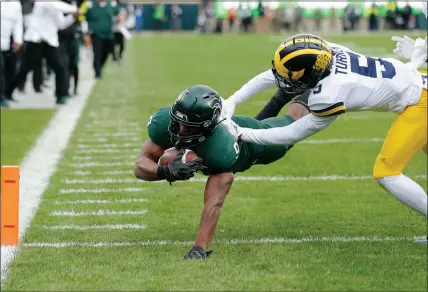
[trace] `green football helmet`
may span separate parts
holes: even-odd
[[[190,148],[195,147],[201,143],[209,136],[213,133],[215,129],[218,125],[222,109],[222,100],[220,96],[215,90],[208,86],[204,85],[196,85],[184,90],[178,97],[171,108],[170,113],[171,120],[169,126],[169,132],[171,141],[174,146],[179,149]]]

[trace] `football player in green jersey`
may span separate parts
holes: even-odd
[[[285,116],[268,118],[261,121],[245,116],[235,116],[231,118],[224,118],[222,111],[222,97],[213,89],[204,85],[197,85],[184,90],[178,97],[171,108],[163,108],[154,113],[150,118],[147,125],[149,138],[143,145],[134,172],[136,177],[144,181],[166,180],[170,182],[190,179],[194,173],[201,170],[205,175],[209,176],[205,187],[204,206],[200,220],[199,232],[192,248],[185,256],[186,259],[206,258],[209,254],[207,249],[212,240],[220,214],[220,210],[233,182],[234,173],[247,171],[252,165],[273,163],[283,157],[293,146],[289,145],[272,145],[268,146],[245,142],[237,141],[236,126],[260,129],[286,126],[309,113],[303,97],[295,99],[290,105]],[[181,150],[173,163],[163,166],[158,166],[158,161],[166,149],[173,147],[180,149],[190,149],[203,159],[203,167],[200,159],[187,164],[181,162]]]

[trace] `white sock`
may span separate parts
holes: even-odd
[[[400,201],[412,209],[425,216],[427,216],[427,195],[421,186],[406,176],[402,174],[399,175],[381,178],[376,180],[380,185],[393,195]]]

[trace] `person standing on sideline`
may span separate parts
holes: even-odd
[[[85,16],[87,25],[83,27],[87,27],[87,31],[84,30],[85,35],[84,36],[85,45],[88,46],[91,42],[93,51],[93,63],[95,74],[95,78],[100,79],[102,76],[102,69],[110,53],[112,52],[114,36],[113,29],[113,17],[118,15],[118,20],[121,25],[125,22],[119,12],[119,7],[115,1],[101,0],[89,0],[83,4],[86,5],[86,12]]]
[[[55,95],[57,104],[65,104],[68,97],[65,86],[64,73],[64,68],[60,61],[58,51],[59,42],[58,41],[58,31],[71,25],[74,21],[78,14],[77,7],[61,2],[56,2],[40,1],[36,0],[34,6],[30,21],[24,35],[24,39],[27,43],[24,53],[22,63],[18,73],[13,79],[10,85],[6,89],[6,98],[11,98],[14,90],[25,78],[28,72],[34,68],[40,61],[42,57],[45,57],[48,64],[54,70],[56,79],[56,88]],[[74,13],[64,18],[63,13]]]
[[[181,7],[177,4],[173,4],[171,7],[171,21],[172,19],[171,26],[172,30],[178,31],[182,29],[182,21],[181,19],[182,15],[182,11]]]
[[[1,8],[0,10],[1,14],[0,22],[1,34],[1,43],[0,66],[0,89],[1,107],[8,107],[8,101],[4,94],[5,87],[11,83],[11,80],[15,74],[16,60],[16,54],[21,48],[23,41],[23,20],[22,7],[20,1],[14,1],[4,0],[0,2]],[[11,44],[11,37],[13,41]]]
[[[120,19],[126,20],[127,11],[125,7],[118,0],[119,9],[119,13],[118,15],[113,17],[114,25],[113,32],[114,30],[114,41],[112,51],[113,57],[113,61],[119,63],[122,61],[125,44],[125,38],[121,30],[122,23],[120,23]],[[117,52],[117,47],[119,47],[119,52]]]
[[[70,96],[70,77],[73,76],[74,78],[74,90],[73,94],[76,95],[77,93],[77,87],[78,75],[77,62],[79,47],[78,39],[79,29],[80,24],[77,20],[70,26],[58,32],[59,40],[59,54],[61,62],[64,68],[65,82],[66,91],[68,96]],[[73,0],[61,0],[64,2],[73,5],[78,4]]]

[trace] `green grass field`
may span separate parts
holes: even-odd
[[[160,107],[168,106],[183,89],[195,84],[207,84],[216,89],[226,98],[252,77],[270,67],[270,60],[280,40],[278,36],[253,35],[249,36],[176,36],[136,37],[128,45],[124,63],[120,66],[108,66],[104,79],[96,85],[86,107],[36,215],[25,235],[21,249],[12,263],[2,289],[8,291],[123,290],[206,291],[210,290],[283,291],[300,290],[345,291],[427,291],[427,246],[413,243],[413,238],[427,235],[427,220],[406,207],[382,189],[371,179],[372,167],[394,115],[389,113],[349,113],[310,140],[355,139],[360,141],[315,144],[307,143],[298,144],[281,160],[268,166],[256,166],[236,177],[263,177],[265,181],[235,181],[224,206],[213,246],[214,252],[208,260],[191,262],[182,260],[196,235],[203,203],[204,182],[146,183],[134,179],[132,169],[141,144],[147,138],[146,125],[149,116]],[[390,35],[333,37],[327,40],[344,44],[364,53],[380,56],[390,55],[395,45]],[[405,171],[426,189],[427,157],[420,152]],[[270,90],[237,107],[236,113],[255,116],[275,90]],[[355,176],[361,179],[342,178],[337,180],[305,179],[325,176]],[[268,181],[277,176],[301,178],[294,181]],[[97,216],[83,213],[109,210],[111,215]],[[117,229],[92,229],[96,225],[116,225]],[[136,213],[120,215],[119,211],[132,211]],[[2,123],[2,156],[4,136]]]
[[[34,110],[31,109],[27,110],[5,110],[1,112],[1,165],[19,165],[25,154],[34,143],[36,139],[41,133],[43,129],[47,124],[54,112],[54,110]]]

